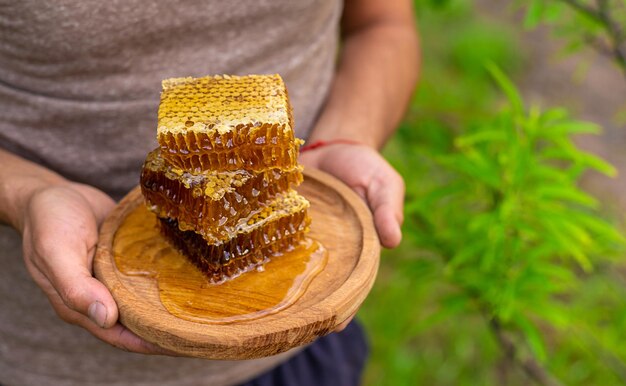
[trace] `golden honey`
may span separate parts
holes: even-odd
[[[288,307],[299,299],[313,280],[326,266],[328,258],[326,250],[317,242],[307,239],[292,249],[265,255],[263,265],[257,267],[246,274],[219,284],[211,284],[204,274],[160,235],[155,216],[144,206],[140,205],[129,214],[117,230],[112,250],[116,266],[123,274],[153,278],[156,282],[161,303],[169,313],[182,319],[209,324],[221,324],[254,319],[278,312]]]
[[[281,197],[269,205],[258,210],[240,224],[240,230],[228,240],[217,244],[208,243],[200,234],[192,231],[181,231],[174,219],[160,219],[161,232],[168,239],[194,263],[205,274],[211,283],[218,283],[235,277],[265,263],[269,256],[293,250],[304,240],[310,221],[307,215],[308,202],[293,191],[289,194]]]

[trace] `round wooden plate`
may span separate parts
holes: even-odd
[[[214,359],[249,359],[273,355],[307,343],[330,332],[356,312],[373,285],[378,268],[380,248],[370,212],[364,202],[349,188],[335,178],[317,170],[306,170],[304,182],[297,190],[312,203],[309,212],[312,219],[310,236],[322,243],[329,253],[328,262],[321,273],[316,276],[301,297],[289,307],[258,319],[221,324],[198,323],[176,317],[166,310],[160,300],[156,280],[150,277],[125,275],[117,269],[112,251],[116,231],[127,215],[144,202],[139,187],[130,192],[120,203],[103,224],[100,233],[100,239],[94,262],[95,276],[109,288],[118,305],[121,323],[141,337],[162,347],[184,355]]]

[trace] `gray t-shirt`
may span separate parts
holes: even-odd
[[[52,169],[72,180],[94,185],[118,199],[137,184],[140,166],[147,152],[156,146],[156,119],[161,79],[171,77],[219,74],[280,73],[285,79],[294,110],[297,135],[305,137],[316,119],[330,87],[337,48],[341,2],[337,0],[291,1],[287,0],[235,1],[97,0],[19,1],[0,0],[0,147]],[[0,385],[126,385],[143,384],[180,385],[226,385],[240,382],[274,366],[290,354],[253,361],[225,362],[138,355],[117,350],[101,342],[80,328],[66,324],[56,316],[43,294],[30,279],[22,261],[20,236],[7,226],[0,227]]]

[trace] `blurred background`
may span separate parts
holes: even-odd
[[[369,333],[372,352],[364,385],[626,385],[626,275],[624,229],[626,205],[626,1],[622,0],[524,0],[509,2],[493,0],[415,0],[415,10],[422,42],[421,81],[403,124],[385,150],[386,157],[404,176],[407,186],[404,238],[400,248],[383,252],[377,282],[359,314]]]

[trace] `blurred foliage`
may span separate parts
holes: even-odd
[[[626,0],[518,0],[515,2],[525,10],[524,27],[529,28],[534,28],[541,24],[549,26],[556,36],[563,38],[569,43],[564,48],[565,53],[572,53],[591,46],[601,53],[610,57],[626,77],[626,33],[623,29],[626,25]]]
[[[372,356],[364,384],[373,385],[529,385],[529,376],[507,356],[494,333],[494,321],[505,337],[515,344],[517,361],[533,360],[567,385],[603,385],[626,384],[626,348],[620,344],[626,337],[626,268],[618,257],[623,251],[624,238],[608,216],[602,216],[600,202],[577,187],[577,180],[589,168],[611,175],[616,171],[602,160],[577,148],[571,136],[598,133],[598,126],[572,119],[564,109],[542,109],[526,105],[504,73],[515,75],[522,71],[525,61],[516,39],[518,26],[484,20],[469,1],[418,0],[416,4],[424,57],[420,84],[403,125],[384,153],[406,179],[407,193],[403,244],[396,250],[384,252],[378,280],[360,315],[371,334]]]

